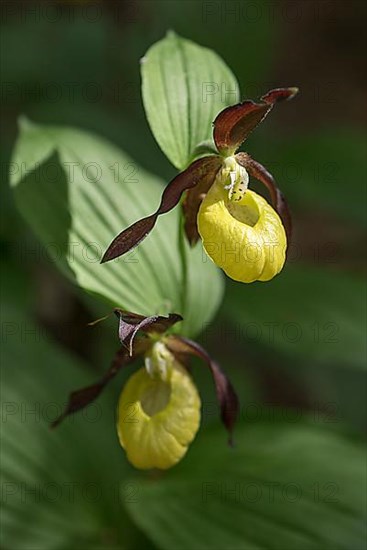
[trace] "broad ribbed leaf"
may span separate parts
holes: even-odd
[[[364,520],[365,512],[365,460],[364,449],[338,435],[308,424],[299,423],[279,425],[274,423],[246,426],[236,430],[236,447],[232,449],[223,444],[221,432],[216,429],[200,435],[184,461],[164,478],[141,482],[141,497],[138,502],[128,504],[131,516],[162,550],[185,550],[189,548],[211,550],[215,548],[243,550],[308,550],[363,549],[366,531]]]
[[[261,347],[261,352],[271,354],[275,351],[288,357],[293,363],[295,370],[300,362],[333,367],[343,366],[366,369],[366,341],[365,337],[366,325],[366,314],[363,301],[364,283],[362,278],[348,273],[339,272],[331,266],[327,268],[300,267],[291,265],[299,253],[296,243],[290,250],[288,267],[268,285],[258,284],[252,285],[249,289],[230,283],[223,309],[225,320],[240,336],[238,343],[243,346],[255,345]],[[331,246],[330,253],[335,252]]]
[[[122,258],[101,266],[100,260],[112,238],[131,223],[152,212],[159,203],[162,187],[159,179],[147,173],[114,146],[104,140],[75,129],[54,127],[45,127],[22,122],[20,135],[13,158],[12,181],[20,210],[51,256],[67,275],[81,287],[108,300],[113,306],[145,315],[174,312],[186,315],[183,330],[186,334],[194,335],[210,320],[217,308],[222,294],[222,280],[211,262],[203,263],[201,253],[186,249],[184,259],[179,244],[179,208],[161,217],[154,231],[138,248]],[[183,292],[184,284],[189,278],[191,286],[189,292]]]
[[[186,167],[192,158],[196,147],[203,142],[212,141],[212,124],[218,113],[229,105],[239,102],[239,90],[237,81],[231,71],[219,57],[212,51],[197,45],[170,32],[166,37],[152,46],[142,60],[142,91],[145,110],[152,131],[160,147],[175,167],[181,170]]]
[[[130,539],[134,528],[123,510],[119,487],[130,470],[117,441],[114,414],[115,407],[113,395],[108,389],[98,403],[68,419],[56,430],[50,430],[50,424],[63,409],[69,390],[92,381],[93,375],[51,342],[43,329],[33,324],[10,306],[2,309],[4,334],[1,352],[1,397],[2,407],[1,482],[2,492],[1,539],[0,544],[2,548],[49,550],[72,548],[116,548]]]

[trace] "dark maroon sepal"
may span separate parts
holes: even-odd
[[[120,233],[111,243],[104,254],[101,263],[104,263],[114,259],[128,252],[138,245],[150,232],[154,227],[159,216],[168,212],[176,206],[185,190],[195,187],[210,168],[214,161],[217,163],[217,156],[210,156],[201,158],[193,162],[187,169],[176,176],[164,189],[159,207],[155,213],[138,221]]]
[[[147,334],[152,333],[162,334],[165,332],[176,323],[183,320],[182,316],[178,314],[172,313],[166,317],[157,315],[147,317],[118,309],[115,309],[115,313],[119,319],[119,338],[121,343],[129,350],[129,354],[133,355],[133,347],[135,338],[140,331]]]
[[[134,351],[133,355],[130,355],[128,350],[124,347],[121,347],[116,354],[109,369],[103,377],[95,383],[86,387],[72,392],[69,396],[68,404],[63,412],[51,425],[52,429],[57,426],[68,416],[86,407],[98,397],[109,382],[114,378],[121,368],[130,364],[138,355],[143,354],[146,348],[146,342],[139,342],[139,344]]]
[[[122,346],[116,354],[109,369],[103,377],[95,383],[84,388],[75,391],[70,394],[67,406],[63,412],[50,426],[55,428],[66,417],[84,408],[96,399],[101,393],[105,387],[116,375],[121,368],[130,364],[138,357],[146,353],[153,344],[153,340],[146,337],[147,334],[154,332],[160,334],[164,333],[174,324],[182,320],[181,316],[177,314],[170,314],[166,317],[159,315],[147,317],[130,312],[117,309],[113,310],[119,319],[119,327],[118,332]],[[140,331],[145,335],[136,337]]]
[[[234,153],[257,125],[261,122],[273,107],[267,103],[256,103],[250,100],[247,100],[242,103],[227,108],[218,115],[214,122],[214,140],[219,152],[223,154],[229,155]]]
[[[288,243],[290,242],[292,230],[292,223],[290,211],[286,200],[283,194],[277,185],[274,178],[266,168],[256,161],[251,158],[247,153],[238,153],[235,157],[238,163],[245,168],[251,176],[255,178],[266,186],[270,194],[272,204],[282,221],[287,235]]]
[[[248,100],[225,109],[218,115],[214,122],[214,141],[218,150],[222,154],[229,155],[234,153],[247,138],[249,135],[266,116],[270,111],[275,103],[293,98],[298,92],[298,88],[293,87],[289,88],[279,88],[271,90],[261,97],[258,103]]]
[[[217,397],[221,408],[221,418],[229,434],[229,444],[233,446],[232,432],[238,415],[239,405],[238,398],[231,383],[219,366],[200,345],[193,341],[180,336],[172,335],[165,339],[165,343],[174,355],[180,356],[185,355],[193,355],[198,357],[204,361],[210,369],[215,383]]]
[[[219,156],[215,156],[216,162],[213,161],[212,165],[208,167],[208,171],[202,178],[195,187],[187,191],[182,205],[184,214],[184,228],[186,236],[191,246],[193,246],[200,238],[197,225],[197,216],[202,201],[212,185],[222,165],[222,160]]]

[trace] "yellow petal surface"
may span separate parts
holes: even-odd
[[[287,244],[285,231],[279,216],[263,197],[252,191],[248,190],[239,201],[233,202],[229,200],[228,194],[221,183],[217,181],[210,189],[201,205],[198,216],[198,228],[206,254],[231,278],[237,281],[248,283],[258,280],[267,282],[280,272],[284,264]]]
[[[153,468],[168,469],[181,460],[195,436],[200,424],[200,414],[201,402],[196,388],[188,372],[180,364],[175,361],[167,381],[151,377],[144,367],[133,374],[124,387],[119,400],[117,429],[120,442],[125,451],[130,462],[139,469],[149,469]]]

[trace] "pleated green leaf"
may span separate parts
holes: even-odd
[[[262,353],[272,354],[276,352],[290,359],[294,365],[309,364],[324,366],[366,369],[366,314],[363,302],[364,284],[363,277],[327,267],[294,266],[289,263],[280,275],[267,285],[257,283],[248,288],[243,289],[230,281],[223,311],[226,320],[236,332],[244,346],[258,346]]]
[[[3,337],[1,355],[2,444],[0,449],[2,501],[0,544],[2,548],[59,550],[69,548],[119,548],[128,540],[133,546],[135,537],[141,538],[124,511],[123,502],[126,495],[134,495],[134,486],[124,484],[123,480],[132,473],[117,440],[115,429],[115,399],[108,388],[100,399],[83,411],[67,419],[55,430],[50,430],[50,424],[63,410],[69,391],[89,384],[96,378],[82,365],[51,342],[45,330],[35,325],[12,307],[3,307]],[[145,538],[140,543],[145,544]]]
[[[263,423],[237,428],[236,448],[228,448],[225,443],[222,430],[214,429],[199,438],[184,461],[164,478],[140,482],[140,499],[127,505],[132,517],[162,550],[185,550],[189,548],[210,550],[217,548],[236,550],[308,550],[363,549],[366,531],[364,520],[365,510],[365,461],[363,448],[335,433],[328,432],[315,425],[293,421],[298,415],[293,413],[290,423]]]
[[[160,147],[175,167],[181,170],[187,166],[192,158],[196,147],[203,142],[212,142],[212,123],[219,112],[228,106],[239,102],[239,88],[236,79],[230,70],[218,55],[212,51],[180,37],[171,31],[165,38],[153,45],[142,59],[142,91],[145,110],[152,132]]]
[[[200,246],[193,250],[185,248],[185,255],[179,242],[179,207],[172,212],[161,217],[151,235],[133,251],[114,261],[103,265],[99,263],[103,253],[111,241],[122,229],[156,209],[163,188],[160,180],[140,168],[136,163],[107,141],[75,129],[40,126],[23,121],[11,166],[11,179],[19,209],[58,266],[80,287],[108,300],[110,304],[142,314],[177,312],[187,316],[181,331],[194,336],[213,317],[222,295],[222,279],[213,264],[203,260]]]

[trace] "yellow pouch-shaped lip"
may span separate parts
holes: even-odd
[[[196,388],[188,372],[175,360],[166,380],[151,377],[144,367],[133,374],[124,387],[119,400],[117,428],[120,443],[125,450],[129,461],[136,467],[140,469],[149,469],[153,468],[168,469],[181,460],[195,436],[200,424],[200,412],[201,402]]]
[[[210,189],[203,201],[198,214],[198,228],[206,254],[231,278],[237,281],[248,283],[258,280],[263,281],[268,281],[281,271],[285,261],[286,247],[287,243],[285,231],[279,216],[264,198],[249,189],[239,201],[233,202],[229,200],[228,194],[221,183],[217,181]]]

